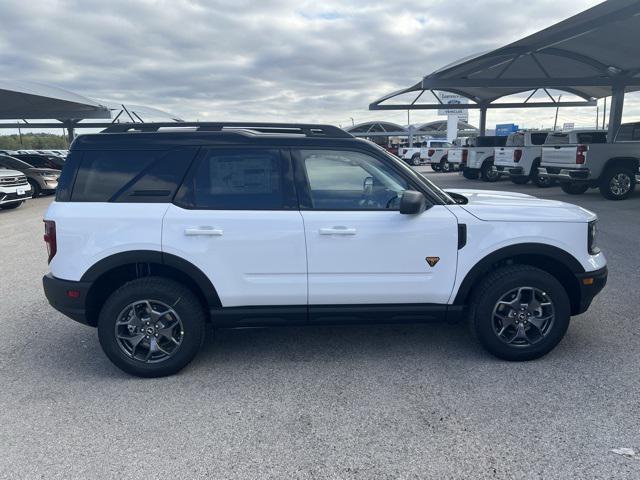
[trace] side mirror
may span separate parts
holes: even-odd
[[[406,214],[410,215],[419,214],[425,211],[427,207],[426,199],[422,193],[416,191],[408,190],[404,191],[400,200],[400,206],[399,210],[401,214]]]

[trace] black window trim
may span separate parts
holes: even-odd
[[[310,190],[310,185],[301,152],[303,150],[351,151],[372,157],[389,167],[397,174],[406,181],[410,189],[423,193],[427,201],[427,209],[434,205],[443,203],[439,201],[434,201],[432,193],[422,185],[420,185],[407,175],[391,161],[385,156],[379,155],[377,151],[354,147],[324,145],[322,146],[308,145],[299,146],[291,147],[290,151],[294,169],[294,175],[299,202],[299,209],[302,211],[341,211],[364,212],[398,212],[398,210],[383,208],[374,209],[374,208],[359,209],[337,208],[333,209],[325,208],[317,208],[313,207]]]
[[[286,149],[280,146],[266,145],[223,145],[217,146],[203,145],[200,149],[178,188],[174,197],[171,203],[181,208],[189,210],[222,211],[294,211],[299,209],[299,205],[293,171],[291,158]],[[202,162],[205,161],[209,153],[215,150],[236,153],[248,150],[277,151],[281,161],[281,175],[283,183],[284,205],[280,208],[216,208],[200,206],[196,206],[189,198],[191,189],[189,185]]]

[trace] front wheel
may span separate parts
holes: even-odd
[[[104,352],[115,365],[127,373],[142,377],[159,377],[174,374],[186,366],[196,355],[204,339],[205,331],[205,313],[201,304],[191,291],[179,283],[160,277],[145,277],[128,282],[118,289],[107,299],[100,312],[98,323],[98,337]]]
[[[32,179],[28,179],[28,181],[31,187],[32,191],[32,198],[36,198],[41,195],[41,189],[38,183]]]
[[[584,193],[588,190],[589,186],[585,183],[574,183],[562,182],[560,186],[563,191],[568,194],[575,195],[579,195]]]
[[[555,277],[544,271],[534,267],[523,265],[513,265],[500,268],[487,276],[476,290],[470,306],[470,325],[472,333],[489,352],[499,358],[512,361],[525,361],[541,357],[553,349],[562,339],[568,327],[570,318],[570,305],[568,296],[562,285]]]
[[[447,173],[450,172],[452,167],[448,160],[442,160],[440,163],[440,168],[443,173]]]
[[[15,209],[22,205],[25,202],[23,201],[16,201],[18,202],[13,202],[2,205],[0,205],[0,209],[6,210]]]
[[[540,161],[536,159],[532,167],[530,175],[531,180],[537,187],[542,188],[547,188],[553,186],[554,182],[550,177],[546,176],[541,176],[539,173],[539,169]]]
[[[614,167],[609,169],[602,175],[599,188],[602,196],[610,200],[623,200],[629,198],[635,190],[635,177],[631,169],[624,167]]]
[[[431,164],[431,166],[432,170],[436,172],[440,172],[441,170],[441,165],[439,164]]]

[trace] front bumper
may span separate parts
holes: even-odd
[[[608,276],[608,270],[606,266],[601,269],[576,275],[579,283],[580,293],[580,297],[579,304],[573,307],[572,315],[577,315],[585,312],[589,307],[595,297],[606,285]]]
[[[43,278],[43,286],[45,295],[51,306],[68,317],[82,324],[93,325],[87,318],[86,311],[86,300],[91,284],[87,282],[78,282],[59,279],[48,273]],[[74,292],[71,296],[69,292]]]
[[[554,179],[562,181],[587,181],[592,180],[590,169],[575,169],[555,167],[538,167],[538,173],[540,177]]]
[[[29,184],[23,186],[17,187],[0,187],[0,205],[3,204],[26,200],[32,198],[32,190]]]

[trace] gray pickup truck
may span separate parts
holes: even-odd
[[[613,200],[625,200],[634,192],[636,183],[640,182],[639,166],[640,162],[640,122],[621,125],[614,143],[607,143],[606,132],[599,130],[580,130],[550,133],[542,149],[542,159],[538,172],[540,176],[558,180],[564,192],[571,194],[582,194],[590,188],[599,188],[601,193],[605,198]]]

